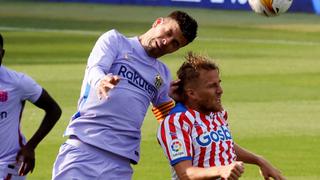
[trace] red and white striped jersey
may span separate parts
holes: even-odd
[[[211,115],[205,115],[191,109],[188,109],[184,112],[180,112],[172,114],[166,117],[159,127],[157,136],[158,140],[171,164],[173,166],[179,162],[185,160],[191,160],[193,165],[197,167],[210,167],[230,164],[236,160],[236,156],[234,148],[234,145],[231,134],[228,127],[227,118],[227,112],[223,111],[215,113],[211,113]]]

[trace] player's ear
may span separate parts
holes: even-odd
[[[158,18],[157,18],[153,24],[152,27],[156,27],[158,25],[163,23],[164,22],[164,18],[162,17]]]
[[[185,95],[186,95],[188,99],[195,99],[196,95],[196,93],[192,88],[188,88],[186,89],[185,90]]]

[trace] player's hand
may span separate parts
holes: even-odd
[[[264,178],[266,180],[270,180],[271,178],[275,180],[285,180],[286,178],[282,175],[280,171],[274,167],[266,160],[262,158],[260,158],[260,164],[259,162],[260,169],[260,173]]]
[[[107,100],[108,96],[108,92],[112,89],[119,83],[120,79],[120,77],[115,75],[109,74],[107,75],[99,81],[98,89],[98,93],[99,99],[106,98]]]
[[[27,146],[23,146],[19,151],[16,157],[16,161],[20,164],[20,167],[18,172],[19,176],[23,176],[27,175],[31,170],[32,173],[35,166],[35,153],[34,149]]]
[[[171,80],[170,86],[169,93],[168,93],[171,98],[177,102],[181,102],[183,97],[176,91],[178,90],[180,83],[180,79],[172,81]]]
[[[220,166],[220,168],[219,173],[222,179],[231,180],[238,180],[241,175],[243,174],[244,170],[244,166],[243,162],[239,161],[237,161],[229,165],[224,166]]]

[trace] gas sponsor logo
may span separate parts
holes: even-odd
[[[196,142],[201,146],[205,147],[210,145],[213,142],[217,143],[217,142],[221,141],[225,141],[233,139],[227,127],[223,126],[221,126],[215,131],[213,130],[209,132],[202,134],[196,138]]]

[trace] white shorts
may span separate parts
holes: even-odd
[[[1,165],[0,168],[0,180],[5,180],[9,179],[12,180],[25,180],[26,178],[26,176],[18,176],[18,171],[19,167],[16,163],[15,165]]]
[[[130,160],[121,156],[112,153],[107,151],[102,150],[93,146],[86,144],[77,139],[68,139],[60,148],[59,153],[53,167],[52,180],[114,180],[130,180],[132,176],[133,172],[130,164]]]

